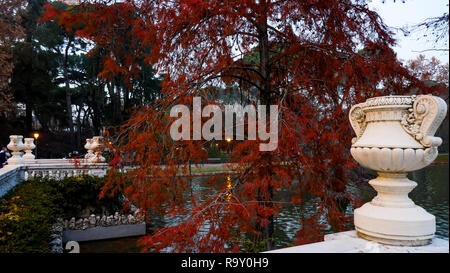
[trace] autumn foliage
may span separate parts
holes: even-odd
[[[164,76],[161,95],[155,103],[135,109],[132,116],[120,129],[109,136],[114,142],[114,151],[130,159],[136,168],[121,175],[111,172],[109,181],[103,189],[103,195],[121,192],[137,206],[150,211],[148,222],[154,213],[179,218],[177,224],[159,228],[141,241],[148,251],[207,252],[253,251],[257,248],[245,248],[245,240],[249,238],[255,245],[263,243],[266,249],[274,248],[273,235],[275,219],[285,203],[274,200],[281,189],[292,192],[291,204],[302,204],[305,194],[317,198],[318,204],[312,216],[299,220],[302,227],[297,233],[295,244],[318,241],[327,227],[336,231],[348,228],[349,219],[345,208],[355,200],[346,189],[351,169],[356,167],[348,152],[352,136],[347,116],[350,106],[371,97],[385,94],[405,94],[418,87],[422,93],[438,92],[409,73],[396,58],[391,46],[395,43],[390,32],[377,14],[369,9],[364,1],[345,0],[275,1],[260,0],[218,1],[209,0],[137,1],[128,0],[115,3],[83,3],[68,10],[58,10],[48,3],[44,20],[55,20],[67,28],[78,26],[76,34],[108,49],[109,54],[104,60],[104,69],[98,77],[107,78],[118,73],[130,78],[139,71],[135,58],[143,58]],[[231,188],[214,175],[209,178],[210,191],[199,195],[189,194],[191,185],[180,173],[188,174],[189,162],[199,163],[207,158],[206,147],[210,142],[203,140],[173,141],[168,133],[173,119],[169,117],[170,108],[176,104],[192,105],[193,96],[202,96],[202,104],[221,103],[213,94],[221,88],[228,92],[236,92],[234,86],[246,94],[254,94],[248,103],[280,106],[278,150],[263,153],[258,150],[260,140],[233,141],[231,154],[235,173],[231,178]]]

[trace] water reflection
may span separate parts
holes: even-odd
[[[410,179],[416,181],[419,185],[409,194],[414,202],[425,209],[436,217],[436,236],[448,240],[449,234],[448,221],[449,223],[449,187],[448,183],[449,179],[449,164],[443,164],[439,165],[431,165],[421,170],[409,174]],[[275,229],[274,235],[276,248],[291,246],[294,240],[297,231],[302,227],[300,221],[302,218],[307,219],[316,213],[318,200],[319,199],[304,195],[302,205],[297,205],[284,203],[283,207],[278,216],[274,219]],[[349,183],[348,188],[358,198],[364,202],[370,201],[376,194],[375,190],[367,183]],[[193,190],[195,193],[206,191],[211,186],[207,183],[208,177],[194,177],[192,182]],[[228,190],[225,197],[229,200],[231,198],[232,180],[230,176],[219,178],[218,185],[224,183]],[[152,227],[174,224],[174,219],[161,218],[155,217],[156,222],[151,223]],[[290,200],[292,193],[286,190],[278,193],[275,197],[276,201],[281,202]],[[322,231],[326,234],[336,232],[327,224],[324,218],[321,223],[329,227]],[[353,215],[353,209],[350,205],[347,209],[347,215]],[[348,223],[350,228],[354,228],[352,223]]]
[[[227,191],[225,195],[227,201],[229,202],[231,198],[232,183],[231,182],[232,180],[230,176],[227,176],[226,181],[226,185]]]
[[[410,195],[411,199],[417,204],[425,209],[430,213],[436,216],[436,235],[439,237],[448,239],[449,235],[449,225],[448,227],[449,219],[449,164],[441,164],[439,165],[432,165],[428,167],[410,174],[409,178],[415,181],[419,184],[416,189],[413,190]]]

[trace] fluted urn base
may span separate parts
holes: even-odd
[[[390,174],[384,173],[379,173],[380,176],[368,182],[377,190],[378,194],[371,202],[365,204],[354,211],[354,224],[359,236],[365,239],[376,241],[385,244],[400,246],[420,246],[430,244],[435,232],[435,217],[409,199],[408,194],[417,184],[413,181],[409,180],[404,173],[399,174],[395,173]]]

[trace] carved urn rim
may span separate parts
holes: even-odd
[[[418,97],[415,95],[390,95],[386,96],[381,96],[370,98],[368,98],[365,102],[358,104],[359,106],[363,108],[381,106],[411,106],[414,102],[414,100]]]
[[[439,97],[431,95],[392,95],[390,96],[382,96],[369,98],[364,102],[352,106],[349,113],[350,122],[356,134],[356,138],[352,138],[352,144],[356,144],[358,140],[362,137],[368,125],[373,122],[377,122],[394,121],[398,122],[402,129],[416,141],[418,145],[414,146],[433,147],[438,147],[443,141],[438,137],[433,137],[445,117],[447,110],[447,106],[444,100]],[[394,145],[390,148],[397,148]]]

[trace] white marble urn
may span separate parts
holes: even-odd
[[[86,139],[86,145],[85,143],[84,147],[87,151],[86,156],[85,154],[85,159],[89,160],[90,159],[95,156],[92,148],[93,140],[91,139]]]
[[[91,149],[93,150],[94,154],[95,155],[88,160],[92,163],[98,163],[105,162],[105,158],[102,155],[102,151],[104,146],[103,141],[103,137],[99,136],[94,136],[92,139]]]
[[[31,162],[29,161],[34,161],[35,157],[36,156],[32,154],[32,150],[36,148],[36,146],[34,143],[34,138],[25,138],[24,141],[25,141],[24,146],[25,144],[25,154],[23,155],[23,159],[26,161]]]
[[[19,152],[25,149],[25,146],[22,140],[23,140],[23,136],[21,135],[10,135],[10,141],[7,147],[10,151],[11,150],[12,157],[7,160],[8,164],[11,165],[23,164],[24,163],[24,159],[22,157],[22,152]]]
[[[354,211],[354,224],[359,236],[371,240],[391,245],[410,246],[416,246],[429,244],[435,232],[435,217],[417,205],[407,196],[418,184],[407,178],[407,173],[424,168],[435,160],[438,154],[437,148],[442,142],[441,138],[433,136],[447,114],[447,105],[441,98],[429,95],[410,96],[387,96],[370,98],[366,102],[355,105],[351,108],[349,115],[350,122],[356,134],[356,138],[352,139],[351,153],[354,159],[364,167],[377,171],[378,177],[368,182],[377,191],[377,195],[373,200]]]

